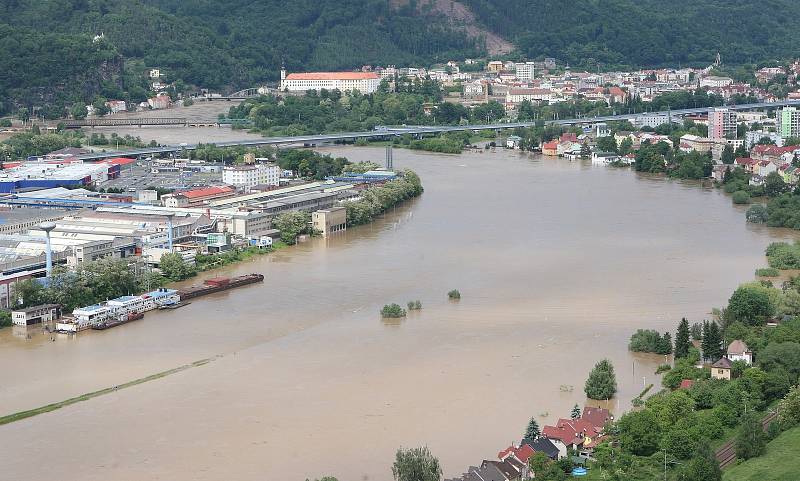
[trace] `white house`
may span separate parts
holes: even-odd
[[[620,160],[620,156],[616,153],[602,152],[593,152],[591,159],[593,165],[607,165]]]
[[[752,364],[752,357],[753,353],[743,341],[739,340],[735,340],[727,347],[727,356],[730,361],[745,361],[748,365]]]

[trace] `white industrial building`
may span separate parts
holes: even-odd
[[[247,190],[258,185],[262,185],[279,186],[280,182],[281,169],[277,164],[271,163],[257,163],[244,165],[226,166],[223,170],[223,183],[245,190]]]

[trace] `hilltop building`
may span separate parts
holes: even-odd
[[[318,91],[323,90],[358,91],[363,94],[374,93],[378,89],[381,79],[377,73],[371,72],[316,72],[287,74],[286,70],[281,70],[280,90],[292,92],[304,92],[312,90]]]

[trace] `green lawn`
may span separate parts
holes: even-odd
[[[800,427],[795,427],[783,433],[768,444],[766,455],[751,459],[743,463],[730,468],[724,472],[723,481],[795,481],[800,479]]]

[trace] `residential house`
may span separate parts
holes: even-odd
[[[800,146],[788,146],[780,147],[773,145],[756,145],[751,151],[751,157],[759,161],[766,160],[780,165],[787,162],[791,162],[791,161],[797,151],[800,156]]]
[[[565,457],[567,454],[567,450],[564,444],[559,442],[558,444],[547,438],[541,436],[535,439],[523,439],[521,444],[530,446],[534,451],[543,453],[551,459],[556,460]]]
[[[682,151],[689,152],[694,151],[703,153],[707,152],[711,152],[714,144],[713,139],[687,134],[680,137],[680,147]]]
[[[753,354],[744,341],[740,340],[733,340],[727,348],[727,358],[731,361],[743,361],[750,365],[753,361]]]
[[[499,61],[491,61],[487,64],[486,68],[488,72],[499,72],[504,69],[503,68],[503,62]]]
[[[594,437],[597,433],[594,426],[587,422],[580,419],[562,419],[558,420],[556,426],[545,426],[542,430],[542,435],[552,441],[559,441],[564,444],[567,448],[579,449],[587,438]]]
[[[778,168],[776,164],[770,161],[762,160],[758,164],[756,173],[760,176],[764,178],[769,174],[778,170]]]
[[[519,481],[522,477],[521,471],[518,468],[519,463],[512,460],[503,461],[485,460],[481,464],[481,468],[486,469],[493,467],[503,475],[502,481]]]
[[[778,169],[785,183],[792,185],[797,185],[800,175],[800,169],[789,164],[785,164]]]
[[[614,419],[609,410],[599,407],[585,406],[580,419],[586,421],[596,428],[596,432],[602,432],[606,424]]]
[[[168,94],[160,94],[152,98],[148,99],[147,103],[150,108],[155,110],[168,108],[171,104],[171,100]]]
[[[519,148],[522,141],[521,137],[514,135],[510,135],[506,140],[506,148],[513,149],[517,149]]]
[[[746,157],[741,157],[735,159],[734,165],[742,168],[749,173],[753,173],[757,168],[758,160],[752,158]]]
[[[107,108],[108,108],[111,113],[116,113],[128,110],[127,109],[127,105],[125,101],[121,100],[111,100],[104,103]]]
[[[711,377],[714,379],[718,379],[731,380],[732,363],[727,357],[723,357],[711,365]]]
[[[591,157],[592,165],[607,165],[618,161],[622,159],[618,154],[614,153],[604,152],[593,152]]]
[[[558,141],[552,141],[550,142],[546,142],[542,144],[542,154],[546,156],[554,156],[552,157],[558,156],[558,149],[559,145]]]
[[[510,459],[514,459],[522,463],[527,465],[528,460],[536,451],[528,444],[520,444],[520,447],[510,446],[498,453],[498,459],[502,461]]]

